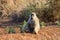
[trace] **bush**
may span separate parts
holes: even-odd
[[[26,21],[24,20],[23,24],[21,28],[21,32],[28,32],[29,28],[28,30],[28,25]]]
[[[44,28],[45,27],[45,23],[43,22],[41,22],[41,27]]]
[[[13,27],[7,27],[6,30],[8,33],[15,33],[15,31]]]
[[[60,26],[60,21],[56,21],[55,23],[59,26]]]

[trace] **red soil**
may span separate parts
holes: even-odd
[[[8,34],[0,35],[0,40],[60,40],[60,28],[58,27],[44,27],[46,28],[42,28],[39,32],[38,34],[25,33],[20,33],[12,34]]]

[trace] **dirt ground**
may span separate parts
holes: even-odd
[[[40,29],[40,30],[38,34],[25,33],[21,33],[9,34],[2,34],[0,33],[0,40],[60,40],[60,28],[58,27],[47,27]],[[0,27],[0,32],[5,33],[4,32],[3,29],[1,28]],[[16,30],[17,30],[17,29],[16,28]],[[3,32],[2,32],[2,31],[3,31]]]

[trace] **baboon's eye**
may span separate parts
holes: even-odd
[[[34,16],[34,14],[31,14],[31,16]]]
[[[31,19],[33,19],[34,14],[31,14]]]

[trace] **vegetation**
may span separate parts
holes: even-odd
[[[35,0],[34,0],[34,2],[33,1],[31,2],[30,0],[29,2],[26,1],[26,2],[25,1],[22,1],[20,0],[18,1],[18,0],[16,0],[14,1],[14,0],[9,0],[8,2],[7,0],[0,0],[0,13],[1,15],[0,15],[0,19],[3,17],[3,18],[9,17],[11,15],[15,13],[11,13],[16,11],[16,15],[19,15],[21,10],[20,8],[22,8],[23,9],[22,12],[24,12],[22,13],[23,16],[26,16],[26,14],[29,15],[29,13],[33,12],[34,11],[37,12],[37,14],[40,19],[41,22],[42,20],[46,22],[48,21],[49,22],[49,21],[56,21],[56,20],[60,20],[60,11],[59,10],[60,8],[59,7],[60,7],[60,3],[59,0],[57,1],[56,0],[47,0],[43,3],[43,1],[38,1],[38,2],[37,1],[35,2]],[[20,7],[19,5],[24,5]],[[28,17],[25,17],[26,20]],[[25,14],[23,15],[23,13]],[[12,4],[12,5],[9,5]],[[29,10],[29,11],[26,10]],[[23,3],[23,2],[25,2]],[[27,5],[25,6],[25,5]],[[14,6],[12,7],[12,6]],[[17,10],[17,9],[19,9]],[[57,17],[57,16],[59,16]],[[23,8],[22,7],[23,7]],[[25,8],[25,9],[24,8]],[[30,11],[30,12],[29,12]],[[20,16],[21,17],[21,16]]]
[[[59,26],[60,26],[60,21],[56,21],[55,23]]]
[[[27,23],[24,19],[24,21],[23,24],[21,30],[22,28],[21,32],[26,32],[27,30],[27,25],[26,27]]]
[[[44,28],[45,27],[45,23],[43,22],[41,22],[41,27]]]
[[[37,1],[35,0],[34,2],[31,2],[29,1],[28,3],[27,1],[21,1],[21,0],[0,0],[0,21],[2,18],[4,21],[5,19],[10,18],[15,19],[11,21],[10,22],[12,22],[15,21],[15,23],[18,23],[18,22],[23,24],[18,25],[18,27],[20,27],[20,28],[23,32],[28,31],[27,29],[25,26],[27,24],[27,20],[28,20],[30,14],[33,12],[36,12],[37,16],[39,17],[41,23],[42,29],[45,26],[45,23],[49,23],[49,22],[55,22],[55,21],[58,21],[57,25],[59,25],[60,26],[60,1],[59,0],[56,1],[56,0],[46,0],[44,2],[39,0],[39,1]],[[14,28],[13,27],[9,27],[5,29],[8,31],[8,33],[15,33]],[[4,24],[4,22],[2,24]],[[10,5],[10,4],[12,4]],[[12,6],[14,6],[12,7]],[[35,2],[36,1],[36,2]],[[16,21],[17,21],[17,22]],[[9,22],[8,22],[9,23]]]
[[[15,33],[15,31],[13,27],[7,27],[6,30],[8,33]]]

